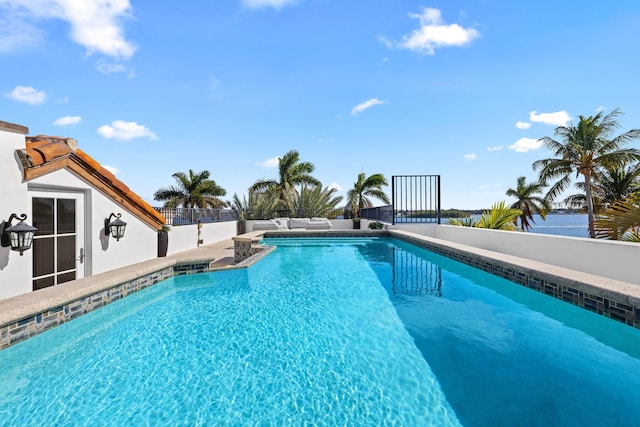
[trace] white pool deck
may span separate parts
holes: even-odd
[[[260,258],[259,256],[239,264],[234,264],[234,241],[229,239],[162,258],[158,258],[130,266],[2,300],[0,300],[0,327],[8,325],[80,299],[114,287],[118,285],[152,273],[181,264],[208,262],[212,270],[246,267]],[[517,270],[538,272],[545,277],[558,279],[588,293],[623,303],[636,308],[640,307],[640,286],[624,282],[499,253],[428,237],[422,235],[399,230],[388,230],[389,235],[407,240],[413,239],[440,246],[450,251],[461,252],[488,262],[509,265]],[[337,236],[354,234],[349,230],[317,231],[308,232],[297,230],[289,233],[292,237],[307,233],[316,236]],[[239,238],[258,240],[259,236],[274,234],[268,231],[247,233]],[[366,231],[362,229],[361,234],[366,236]]]

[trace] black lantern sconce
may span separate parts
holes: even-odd
[[[23,214],[19,216],[16,214],[11,214],[8,220],[0,224],[0,238],[2,247],[6,247],[10,246],[12,250],[18,251],[22,257],[23,252],[31,248],[34,234],[37,228],[25,223],[27,215]],[[15,225],[11,224],[14,218],[21,221]]]
[[[121,214],[117,214],[111,213],[109,217],[105,219],[105,235],[108,236],[111,234],[117,241],[124,236],[125,230],[127,224],[120,219]],[[115,220],[111,221],[111,217],[115,217]]]

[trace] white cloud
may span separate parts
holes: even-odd
[[[351,115],[354,116],[369,108],[374,107],[372,106],[384,104],[386,103],[386,101],[382,101],[377,98],[373,98],[359,104],[352,108]]]
[[[36,39],[42,39],[47,36],[41,32],[33,22],[39,19],[58,19],[66,22],[71,26],[70,34],[73,41],[85,47],[89,55],[96,52],[112,57],[126,59],[130,58],[135,53],[135,46],[125,39],[122,21],[132,17],[129,0],[85,0],[81,1],[65,0],[14,0],[8,5],[1,5],[0,9],[5,16],[5,20],[20,23],[9,28],[10,33],[6,34],[7,30],[3,31],[2,42],[24,43],[14,32],[19,29],[23,29],[28,35],[31,45]]]
[[[5,96],[16,101],[26,103],[32,105],[38,105],[44,103],[46,100],[46,93],[43,91],[39,91],[32,87],[28,86],[20,86],[15,87],[11,92],[5,93]]]
[[[487,147],[487,150],[492,152],[494,151],[498,151],[502,150],[503,146],[504,145],[500,145],[496,146],[493,146]]]
[[[531,123],[519,121],[517,121],[516,126],[516,128],[521,129],[528,129],[531,127]]]
[[[464,157],[465,159],[470,160],[475,160],[477,156],[475,153],[471,153],[469,154],[465,154]]]
[[[382,37],[378,38],[389,47],[395,47],[401,49],[407,49],[429,55],[435,54],[435,50],[443,47],[456,46],[463,46],[468,44],[474,39],[479,37],[480,33],[475,28],[465,28],[457,24],[445,24],[442,19],[440,10],[431,8],[422,7],[420,13],[409,13],[409,18],[418,19],[420,23],[420,27],[409,34],[403,36],[402,41],[396,42],[391,42]]]
[[[54,125],[63,127],[64,126],[73,125],[77,124],[81,122],[81,116],[66,116],[56,119],[53,123]]]
[[[343,187],[335,182],[328,186],[329,189],[336,189],[338,191],[342,191],[343,189]]]
[[[120,120],[116,120],[109,125],[103,125],[96,131],[105,138],[108,139],[125,140],[129,140],[142,137],[145,137],[153,140],[157,138],[156,134],[149,129],[142,125],[140,125],[135,122],[128,122]]]
[[[542,146],[542,142],[538,139],[528,138],[521,138],[507,148],[511,150],[518,152],[527,152],[538,149]]]
[[[24,19],[18,8],[13,8],[4,5],[0,1],[0,52],[14,52],[26,46],[32,46],[37,45],[40,41],[44,39],[45,35],[43,31]]]
[[[279,157],[273,157],[275,158],[270,158],[262,162],[257,162],[257,165],[263,167],[267,168],[271,168],[278,167],[279,165]]]
[[[124,65],[120,63],[109,63],[101,60],[97,62],[97,70],[102,73],[105,74],[121,73],[125,73],[130,70]]]
[[[102,165],[103,167],[114,175],[117,175],[120,171],[120,170],[112,166],[106,165]]]
[[[247,7],[252,8],[261,8],[272,7],[275,9],[279,9],[285,6],[290,5],[297,3],[297,0],[242,0],[242,4]]]
[[[538,114],[535,110],[530,112],[530,121],[537,122],[550,125],[561,126],[566,126],[568,122],[572,119],[570,115],[564,110],[559,112],[547,113],[542,113]]]

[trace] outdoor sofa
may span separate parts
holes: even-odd
[[[297,229],[314,230],[332,230],[332,223],[326,218],[276,218],[271,220],[261,221],[257,221],[253,223],[253,231],[278,230],[293,230]]]

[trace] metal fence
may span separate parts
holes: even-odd
[[[362,208],[360,212],[361,218],[365,219],[378,221],[386,223],[393,223],[394,214],[394,210],[392,205],[387,205],[383,206],[370,208]]]
[[[198,222],[205,223],[232,221],[237,220],[240,216],[238,210],[228,209],[216,209],[184,208],[154,207],[166,220],[167,224],[172,225],[182,225],[197,224]]]
[[[440,186],[440,175],[401,175],[392,177],[392,203],[394,212],[392,224],[401,223],[441,223]]]

